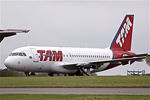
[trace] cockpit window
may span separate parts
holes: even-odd
[[[22,52],[23,56],[27,56],[25,55],[27,54],[23,53]]]
[[[27,55],[23,52],[14,52],[16,53],[12,53],[8,56],[25,56]]]

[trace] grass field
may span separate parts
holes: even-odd
[[[87,76],[89,77],[85,76],[79,77],[80,76],[63,77],[64,76],[56,77],[38,77],[32,76],[34,77],[0,77],[0,87],[150,87],[150,77],[148,76]]]
[[[43,94],[45,95],[41,94],[0,94],[0,100],[148,100],[150,99],[150,95],[49,95]]]

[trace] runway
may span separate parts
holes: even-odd
[[[150,88],[0,88],[0,94],[125,94],[140,95],[150,95]]]

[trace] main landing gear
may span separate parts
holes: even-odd
[[[76,73],[77,76],[81,76],[86,75],[87,76],[91,76],[91,73],[90,68],[85,68],[79,67],[77,72]]]

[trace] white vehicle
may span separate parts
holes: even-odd
[[[144,54],[136,54],[130,51],[131,49],[132,32],[133,26],[134,15],[126,15],[117,33],[112,42],[110,47],[105,49],[88,48],[84,48],[54,47],[42,47],[32,46],[22,47],[15,50],[11,53],[5,61],[4,63],[6,67],[13,70],[25,72],[26,75],[29,75],[29,73],[41,72],[45,72],[49,74],[49,75],[53,75],[55,73],[72,74],[83,75],[81,74],[91,75],[91,73],[105,70],[116,67],[116,66],[121,65],[131,64],[136,61],[141,61],[141,60],[146,58],[149,54],[148,53]]]

